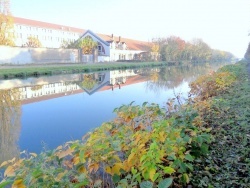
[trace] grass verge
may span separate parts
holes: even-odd
[[[250,187],[250,90],[249,73],[247,70],[247,63],[240,63],[232,66],[226,66],[220,70],[220,71],[233,73],[236,77],[236,82],[225,90],[210,100],[210,105],[203,109],[203,118],[207,125],[212,128],[211,132],[214,137],[214,141],[210,146],[210,151],[208,155],[201,160],[197,160],[192,178],[192,184],[196,187]]]
[[[86,64],[68,64],[62,65],[64,64],[44,65],[39,65],[15,66],[11,66],[0,69],[0,79],[15,78],[19,78],[32,76],[49,75],[61,74],[82,73],[86,72],[103,71],[108,70],[123,69],[140,68],[145,67],[164,66],[169,64],[165,62],[134,62],[124,63],[116,62],[114,63],[108,63]]]

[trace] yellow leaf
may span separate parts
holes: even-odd
[[[61,145],[57,147],[56,150],[61,150],[62,149],[62,145]]]
[[[99,164],[97,163],[93,163],[89,165],[88,168],[91,174],[92,171],[96,172],[99,168]]]
[[[68,172],[66,171],[64,172],[62,172],[57,175],[56,180],[57,181],[59,181],[57,182],[61,181],[62,177]]]
[[[149,171],[149,176],[152,182],[153,181],[154,183],[154,176],[156,172],[157,171],[153,168],[152,167]]]
[[[114,159],[119,162],[121,161],[118,155],[114,155],[113,158]]]
[[[123,164],[121,163],[115,163],[115,164],[112,168],[112,174],[115,174],[120,175],[120,169],[123,169]]]
[[[37,154],[35,153],[30,153],[31,156],[36,157],[37,157]]]
[[[111,168],[108,166],[105,168],[105,171],[109,174],[113,175],[112,172]]]
[[[127,163],[131,163],[131,159],[132,161],[135,155],[135,153],[131,153],[129,156],[127,161],[129,162]]]
[[[164,142],[166,137],[164,132],[160,132],[159,135],[159,140],[162,142]]]
[[[8,164],[7,160],[6,162],[5,160],[0,166],[0,168]]]
[[[135,140],[135,144],[137,144],[141,139],[141,135],[137,135],[137,136]]]
[[[15,156],[13,159],[12,159],[8,161],[12,163],[16,160]]]
[[[145,145],[146,144],[142,144],[138,147],[139,149],[140,151]]]
[[[15,175],[14,168],[12,166],[8,166],[4,173],[4,176],[9,177],[10,177]]]
[[[83,166],[81,166],[78,170],[78,172],[83,173],[85,173],[87,171],[85,167]]]
[[[123,164],[123,168],[126,172],[130,171],[130,169],[132,165],[128,164],[128,161],[124,161]]]
[[[23,184],[23,180],[21,179],[17,179],[19,180],[15,180],[12,186],[12,188],[25,188],[27,187]]]
[[[76,165],[80,162],[80,158],[81,157],[77,156],[73,158],[72,161],[74,165]]]

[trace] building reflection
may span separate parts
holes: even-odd
[[[54,98],[62,97],[75,94],[82,93],[87,93],[88,95],[92,95],[97,92],[106,91],[108,90],[113,91],[117,89],[121,89],[126,86],[129,85],[147,81],[148,77],[145,75],[140,74],[137,70],[131,70],[120,70],[101,72],[92,73],[86,74],[62,75],[48,77],[30,78],[23,80],[16,79],[10,80],[4,80],[0,81],[0,89],[9,89],[14,88],[20,92],[19,98],[22,104],[26,104],[34,102],[37,102]]]

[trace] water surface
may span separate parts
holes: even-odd
[[[0,104],[1,109],[0,124],[0,162],[16,155],[21,151],[26,150],[33,152],[39,153],[43,150],[53,149],[62,144],[70,140],[81,139],[83,135],[99,126],[104,122],[112,120],[115,116],[113,109],[122,105],[131,103],[133,101],[139,105],[146,101],[150,103],[157,103],[164,107],[167,100],[181,94],[184,98],[189,90],[189,83],[194,80],[197,76],[206,74],[213,70],[216,70],[220,65],[206,65],[200,66],[193,66],[173,67],[120,70],[83,74],[61,75],[46,77],[5,80],[0,80],[0,95],[1,99]]]

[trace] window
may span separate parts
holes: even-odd
[[[101,52],[102,50],[102,46],[100,45],[98,45],[98,51]]]

